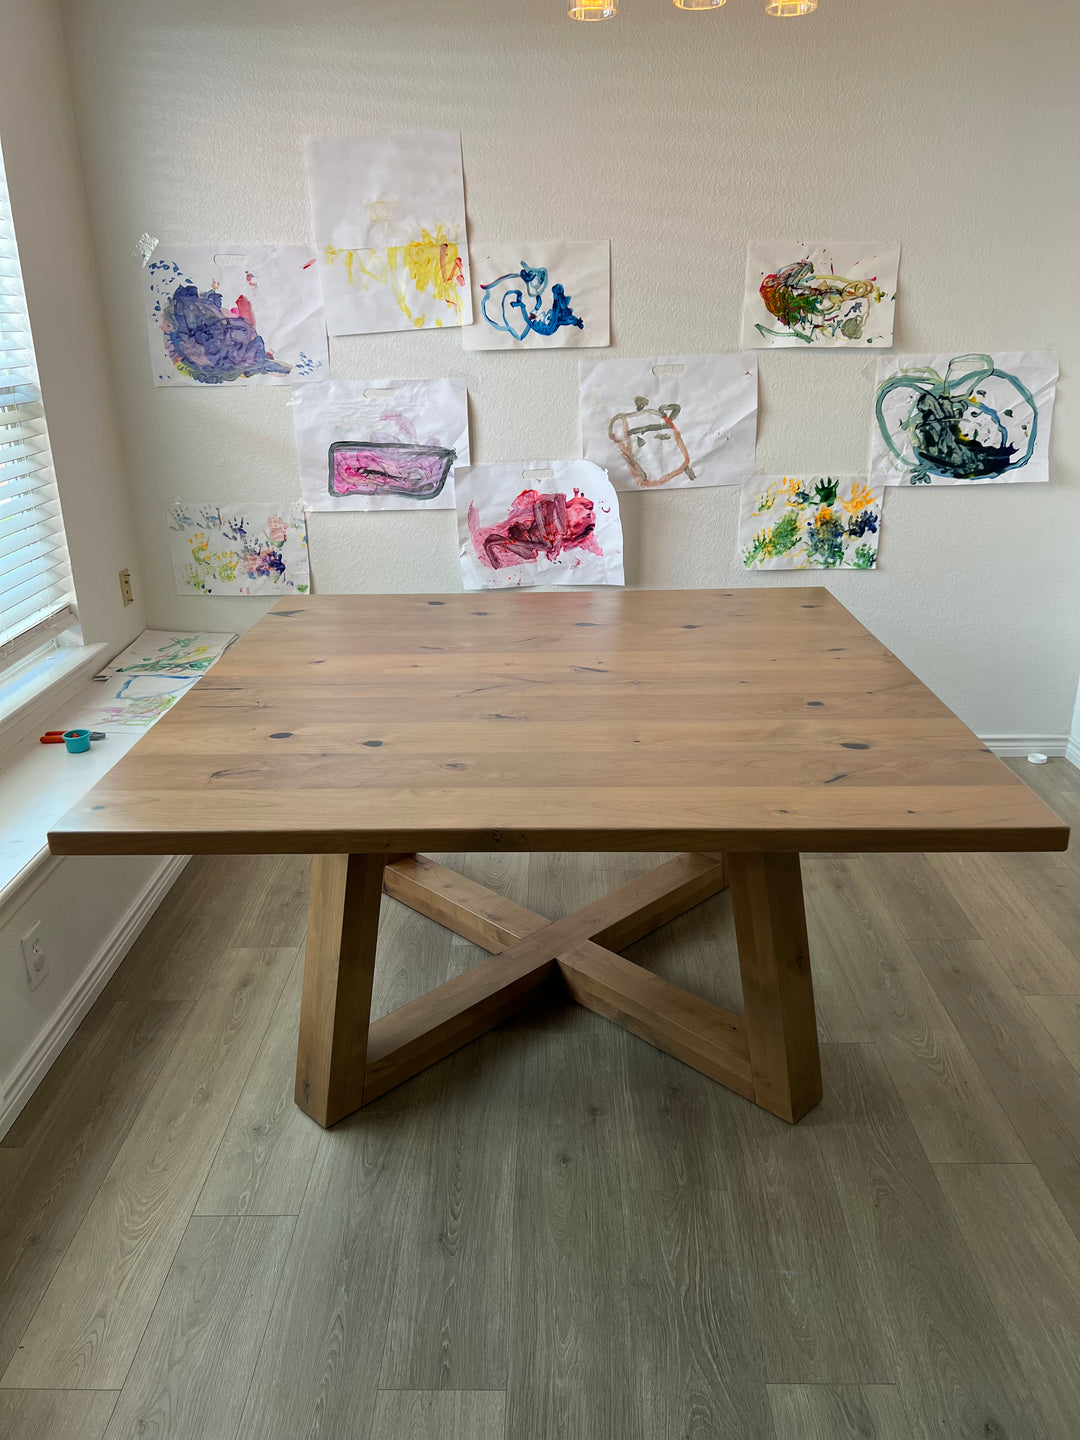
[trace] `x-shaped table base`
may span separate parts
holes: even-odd
[[[543,990],[561,983],[574,1000],[605,1017],[793,1124],[820,1100],[821,1081],[798,854],[739,851],[723,857],[681,854],[555,923],[422,856],[326,855],[314,856],[296,1078],[296,1103],[323,1126],[330,1126],[524,1008]],[[745,1012],[737,1017],[615,953],[729,885],[732,889]],[[371,1024],[369,1014],[382,891],[492,953],[491,958]]]

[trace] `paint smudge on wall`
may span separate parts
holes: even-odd
[[[305,162],[330,335],[341,335],[468,324],[473,319],[459,134],[449,130],[308,140],[305,144]]]
[[[609,248],[606,244],[525,242],[472,249],[475,324],[463,331],[465,349],[601,347],[609,344]]]
[[[214,247],[174,247],[157,255],[145,268],[144,279],[154,381],[158,385],[293,384],[317,379],[328,366],[325,320],[317,274],[304,268],[314,256],[307,246],[264,247],[237,254],[218,254]]]
[[[335,496],[362,495],[381,495],[402,496],[417,500],[432,499],[440,494],[456,458],[456,451],[441,447],[391,441],[373,441],[365,444],[346,441],[332,443],[329,449],[329,492]]]
[[[814,476],[810,477],[751,477],[743,486],[739,538],[741,562],[746,569],[806,568],[867,570],[876,568],[884,489],[868,485],[859,477]]]
[[[757,399],[757,356],[753,351],[728,354],[624,359],[583,359],[579,364],[579,401],[583,456],[607,468],[614,485],[620,490],[675,489],[740,483],[753,472],[756,437]]]
[[[548,584],[622,584],[622,535],[616,495],[603,470],[587,461],[571,461],[458,468],[456,484],[462,571],[465,589]]]
[[[174,573],[179,594],[224,595],[256,595],[308,591],[309,579],[304,506],[295,502],[283,507],[251,506],[174,505],[169,513]]]
[[[879,369],[872,448],[872,475],[886,484],[976,484],[1048,480],[1048,432],[1057,374],[1057,364],[1051,356],[1013,353],[996,356],[980,353],[949,357],[903,357]]]
[[[598,556],[604,555],[595,538],[595,504],[575,488],[569,497],[560,491],[546,495],[535,489],[526,489],[513,499],[505,520],[489,526],[480,525],[476,504],[470,504],[468,511],[469,532],[477,558],[492,570],[536,561],[542,553],[550,561],[556,561],[563,552],[580,548]]]
[[[749,245],[744,304],[744,345],[829,347],[860,345],[891,346],[899,260],[899,245],[870,242],[768,242]]]

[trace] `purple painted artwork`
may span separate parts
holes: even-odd
[[[440,495],[456,458],[455,450],[438,446],[386,441],[340,441],[329,446],[329,494],[337,496],[362,495],[396,495],[418,500],[430,499]]]

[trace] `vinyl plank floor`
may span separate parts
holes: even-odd
[[[421,1089],[413,1089],[413,1106],[377,1101],[323,1133],[235,1440],[367,1440],[372,1422],[399,1259],[406,1200],[424,1176],[437,1108]]]
[[[511,1291],[510,1376],[507,1391],[507,1431],[516,1440],[549,1440],[587,1435],[634,1440],[647,1434],[633,1394],[629,1342],[628,1248],[624,1210],[625,1197],[613,1156],[619,1137],[617,1088],[626,1072],[619,1053],[637,1040],[589,1013],[577,1008],[555,1016],[556,1023],[514,1027],[522,1059],[522,1100],[519,1115]]]
[[[1027,995],[1027,1003],[1076,1069],[1080,1072],[1080,994],[1072,995]]]
[[[748,1159],[729,1113],[745,1103],[654,1048],[627,1037],[625,1082],[617,1091],[619,1145],[596,1155],[598,1165],[619,1162],[619,1188],[625,1199],[628,1273],[631,1395],[645,1436],[706,1436],[721,1440],[773,1440],[765,1387],[764,1308],[746,1231],[748,1217],[735,1176]]]
[[[190,1005],[118,1002],[110,1006],[90,1044],[67,1071],[36,1131],[22,1150],[2,1152],[19,1157],[19,1167],[0,1209],[0,1373],[6,1370],[32,1317],[173,1048],[191,1009]]]
[[[213,1160],[195,1209],[195,1215],[298,1215],[316,1153],[321,1128],[294,1104],[294,1080],[304,956],[298,955]]]
[[[825,1046],[826,1098],[807,1118],[820,1141],[857,1255],[860,1290],[888,1328],[896,1382],[929,1438],[942,1440],[1056,1440],[1031,1397],[1027,1379],[980,1282],[935,1178],[873,1046]]]
[[[408,1390],[384,1390],[378,1394],[370,1440],[505,1440],[505,1396],[498,1391]]]
[[[807,869],[807,903],[820,953],[828,953],[844,974],[928,1158],[936,1162],[1023,1162],[1029,1158],[1022,1142],[914,956],[876,882],[858,857],[823,859]],[[905,860],[925,861],[925,857],[901,857]]]
[[[1054,1437],[1074,1434],[1080,1420],[1080,1244],[1034,1166],[937,1166],[937,1178],[952,1209],[957,1226],[966,1239],[974,1267],[984,1285]]]
[[[911,1430],[897,1388],[891,1385],[863,1385],[775,1384],[768,1387],[776,1440],[910,1440]]]
[[[117,1398],[116,1390],[0,1390],[0,1434],[8,1440],[101,1440]]]
[[[1012,986],[985,946],[975,943],[925,941],[916,945],[916,956],[1006,1113],[1024,1140],[1025,1146],[1078,1237],[1080,1233],[1080,1091],[1075,1070],[1055,1043],[1047,1044],[1047,1031],[1024,997]]]
[[[243,1083],[249,1071],[295,955],[295,950],[239,950],[228,952],[214,980],[202,991],[55,1273],[4,1376],[2,1385],[32,1388],[121,1388]]]
[[[184,1235],[105,1432],[104,1440],[232,1440],[238,1425],[293,1229],[292,1217],[225,1217],[192,1218]]]
[[[500,1029],[463,1048],[401,1089],[424,1086],[430,1095],[424,1102],[438,1108],[439,1143],[420,1156],[402,1224],[399,1263],[390,1314],[380,1385],[389,1390],[501,1391],[506,1386],[511,1243],[514,1213],[514,1157],[516,1151],[520,1069],[512,1044],[514,1036]]]

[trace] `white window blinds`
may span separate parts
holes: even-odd
[[[72,581],[23,286],[2,158],[0,151],[0,672],[74,620]]]

